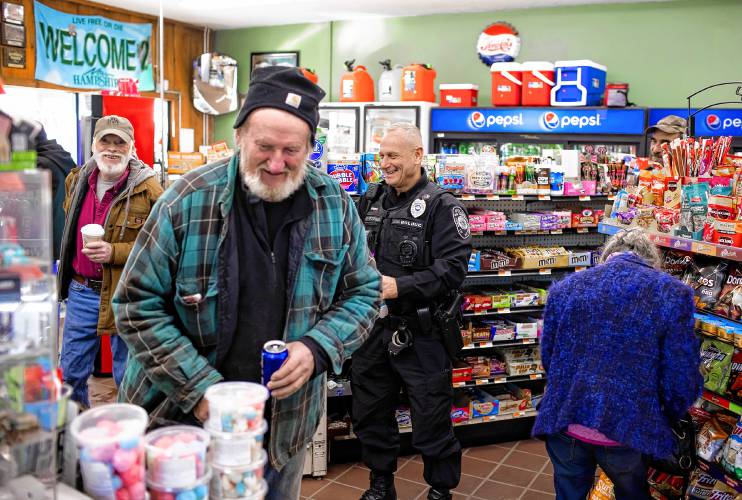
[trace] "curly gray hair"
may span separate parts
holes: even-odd
[[[645,231],[640,228],[633,228],[631,229],[622,231],[612,236],[604,245],[601,255],[601,262],[606,262],[611,255],[621,252],[632,252],[639,256],[654,268],[660,269],[662,260],[659,252],[656,246],[648,237]]]

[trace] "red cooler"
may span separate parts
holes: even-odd
[[[521,105],[522,71],[522,64],[514,62],[504,62],[502,63],[495,63],[491,65],[492,85],[492,106],[517,106]]]
[[[551,106],[551,90],[554,85],[554,76],[555,72],[554,65],[548,62],[543,62],[535,61],[522,63],[522,106]]]
[[[470,84],[439,84],[440,107],[476,107],[478,104],[478,85]]]

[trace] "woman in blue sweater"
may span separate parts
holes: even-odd
[[[659,252],[640,229],[620,232],[606,243],[599,266],[573,275],[551,286],[545,311],[542,344],[542,360],[547,373],[548,384],[533,431],[534,435],[545,438],[554,469],[557,500],[585,499],[593,483],[597,463],[613,482],[617,500],[649,498],[646,480],[648,456],[668,457],[674,446],[670,423],[682,416],[700,394],[703,381],[699,371],[700,358],[699,344],[694,335],[694,305],[692,289],[659,269]]]

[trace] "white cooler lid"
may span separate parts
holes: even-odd
[[[478,85],[474,84],[439,84],[439,90],[478,90]]]
[[[555,67],[563,67],[586,66],[591,67],[607,72],[607,67],[590,60],[570,60],[566,61],[557,61],[554,63]]]
[[[554,71],[554,64],[549,62],[541,61],[529,61],[522,63],[522,71]]]
[[[492,72],[499,71],[523,71],[522,64],[517,62],[499,62],[492,64],[490,69]]]

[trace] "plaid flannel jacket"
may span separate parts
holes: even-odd
[[[174,183],[156,203],[133,248],[112,301],[119,335],[128,345],[130,352],[126,373],[119,391],[119,400],[145,407],[156,426],[184,419],[202,397],[209,386],[224,379],[214,367],[218,340],[219,250],[225,238],[238,171],[239,159],[235,157],[193,170]],[[283,340],[289,342],[306,335],[311,337],[328,353],[333,369],[339,374],[343,363],[368,337],[380,303],[380,276],[369,260],[364,227],[349,196],[326,174],[308,166],[305,181],[314,209],[308,219],[300,222],[307,225],[303,247],[290,249],[289,267],[297,266],[293,295],[287,306],[288,315]],[[280,468],[310,441],[316,429],[325,404],[325,379],[323,375],[310,379],[297,393],[286,399],[272,402],[270,456],[273,466]],[[202,295],[198,303],[183,299],[196,294]]]

